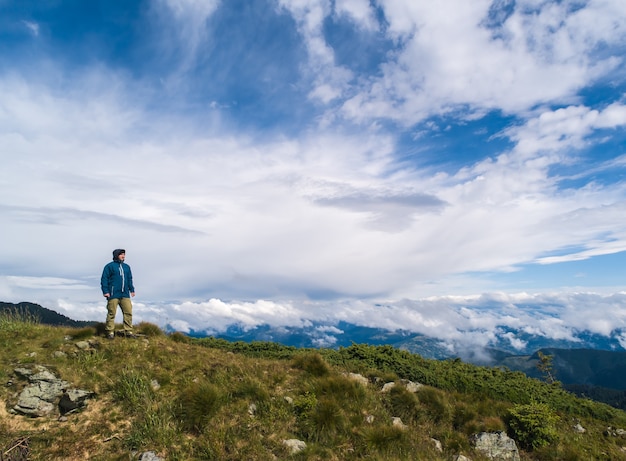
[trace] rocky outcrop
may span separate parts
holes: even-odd
[[[58,413],[62,415],[76,410],[85,406],[87,400],[93,397],[95,393],[84,390],[71,388],[71,384],[59,378],[44,366],[36,365],[31,368],[19,367],[14,370],[16,377],[27,380],[28,384],[22,390],[18,397],[17,403],[13,408],[13,412],[33,417],[43,417]]]
[[[519,451],[514,440],[509,437],[503,432],[498,432],[492,433],[482,432],[473,436],[472,441],[476,450],[480,452],[490,459],[498,461],[520,461]]]

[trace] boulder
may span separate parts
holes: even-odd
[[[503,431],[492,433],[484,432],[476,434],[471,438],[476,450],[480,452],[490,459],[498,461],[520,461],[519,451],[514,440],[507,436]]]

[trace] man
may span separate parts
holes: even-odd
[[[118,305],[121,308],[123,315],[124,336],[129,337],[134,337],[133,333],[132,318],[132,303],[130,298],[135,296],[135,291],[133,283],[131,268],[124,262],[125,258],[125,249],[117,249],[113,251],[113,261],[109,263],[104,267],[101,279],[101,287],[103,295],[107,300],[107,313],[105,329],[107,339],[114,339],[115,317]]]

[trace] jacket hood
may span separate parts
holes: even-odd
[[[113,252],[113,259],[114,261],[118,261],[121,254],[125,254],[125,250],[123,249],[115,249]]]

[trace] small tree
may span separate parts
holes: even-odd
[[[546,382],[550,384],[560,384],[556,379],[553,373],[553,356],[544,354],[543,352],[539,351],[538,353],[539,361],[537,365],[537,369],[542,373]]]
[[[513,438],[517,440],[522,446],[528,449],[536,449],[548,445],[557,440],[558,436],[556,425],[560,419],[547,404],[533,402],[525,405],[516,405],[509,410],[508,420],[508,424],[513,434]]]

